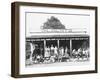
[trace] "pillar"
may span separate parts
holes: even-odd
[[[72,39],[70,39],[70,57],[72,57]]]
[[[43,57],[45,55],[45,51],[46,43],[46,39],[44,39],[44,52]]]
[[[59,40],[57,40],[58,47],[59,49]]]

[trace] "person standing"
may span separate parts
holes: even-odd
[[[32,59],[32,55],[35,48],[34,44],[30,43],[31,49],[30,59],[31,63],[33,60]]]
[[[60,63],[62,60],[62,58],[64,54],[64,48],[62,46],[59,50],[59,59]]]
[[[48,57],[48,49],[49,48],[45,47],[45,52],[44,56],[47,57]]]
[[[63,56],[68,57],[69,57],[68,50],[67,46],[65,49],[65,55]]]
[[[58,49],[56,45],[54,48],[54,53],[57,57],[58,53]]]
[[[64,53],[64,48],[62,46],[61,50],[61,54],[63,57]]]
[[[51,46],[51,56],[55,55],[54,54],[54,48],[52,44]]]
[[[47,48],[48,56],[49,58],[50,56],[50,47]]]

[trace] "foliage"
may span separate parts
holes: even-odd
[[[53,16],[51,16],[51,18],[47,20],[48,21],[44,23],[42,27],[44,29],[65,29],[65,27],[60,21],[60,20]]]

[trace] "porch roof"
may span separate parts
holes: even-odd
[[[88,35],[84,35],[80,34],[82,35],[36,35],[28,37],[26,37],[27,39],[30,38],[36,38],[34,39],[43,38],[78,38],[76,37],[82,38],[80,37],[84,38],[88,38],[90,36]]]

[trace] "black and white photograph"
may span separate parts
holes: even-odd
[[[61,13],[44,13],[42,12],[38,13],[30,12],[26,12],[26,55],[25,53],[26,58],[25,63],[26,67],[31,67],[36,65],[37,66],[45,66],[49,65],[50,66],[69,65],[73,66],[74,64],[75,63],[79,65],[84,64],[88,62],[89,64],[90,58],[90,44],[90,31],[89,33],[90,26],[89,22],[90,18],[90,15],[86,14],[79,14]]]

